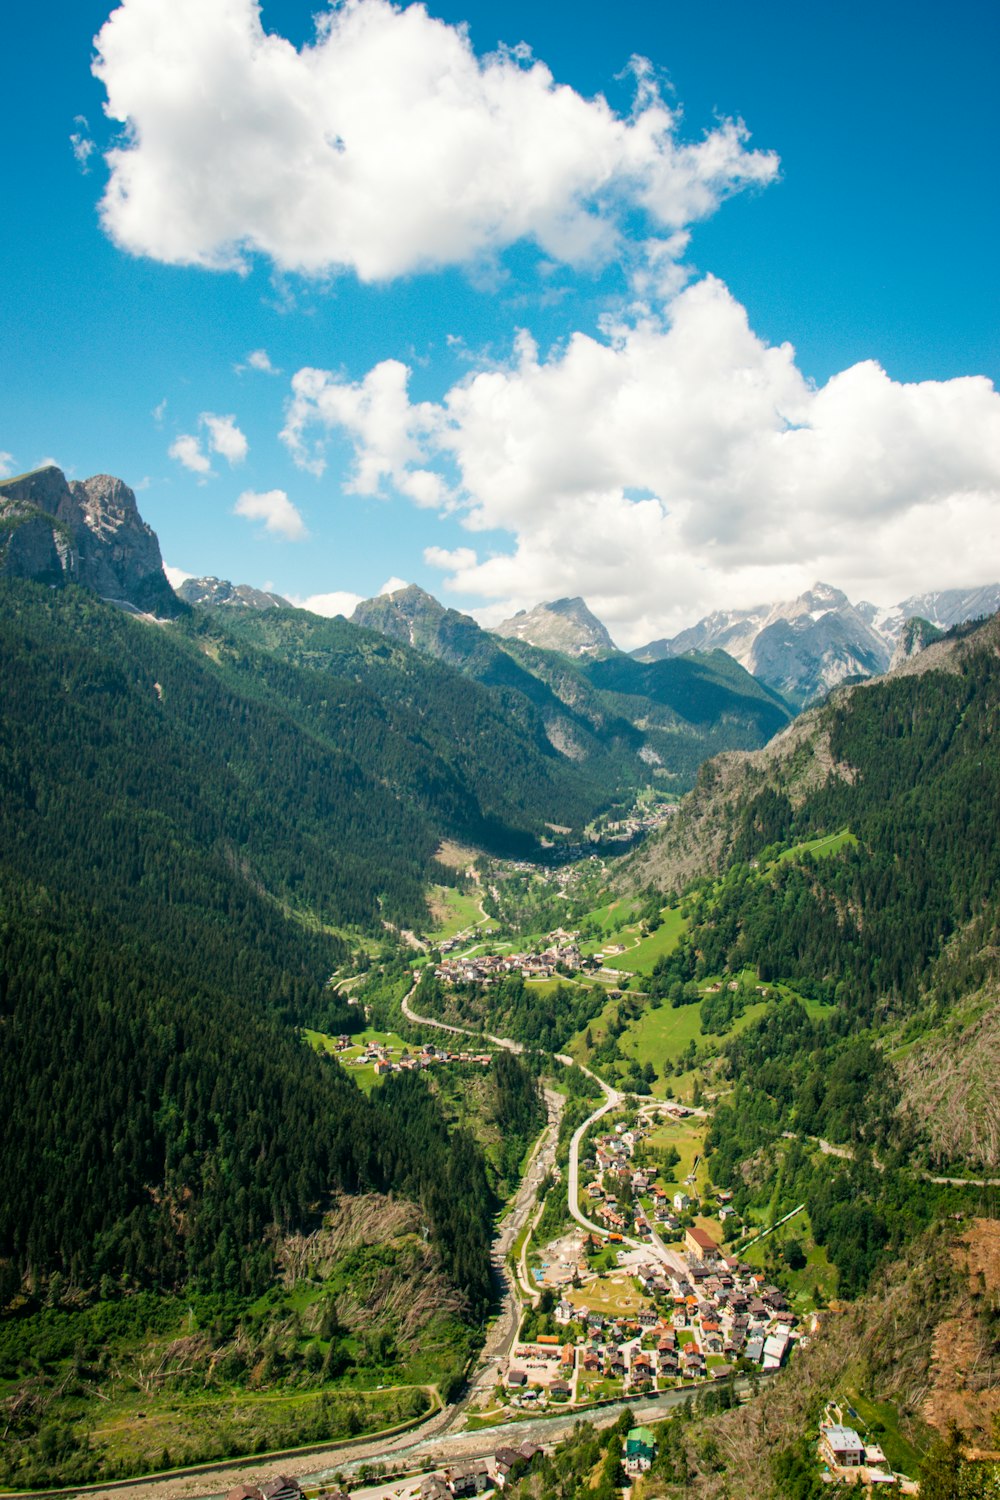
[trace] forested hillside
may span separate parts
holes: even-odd
[[[443,1263],[473,1309],[487,1296],[490,1198],[482,1158],[452,1135],[420,1080],[407,1080],[367,1102],[343,1076],[299,1044],[298,1026],[351,1029],[357,1016],[325,984],[348,950],[327,923],[381,929],[381,919],[424,921],[423,883],[439,836],[476,826],[523,838],[547,794],[533,748],[517,750],[497,708],[482,722],[482,690],[457,675],[438,692],[419,657],[385,664],[386,642],[367,637],[377,688],[357,682],[362,656],[345,640],[339,674],[288,664],[234,642],[221,626],[151,626],[106,606],[85,591],[16,582],[0,593],[0,1002],[3,1135],[0,1230],[6,1294],[58,1272],[75,1284],[261,1287],[271,1274],[276,1237],[311,1220],[335,1190],[394,1189],[420,1201],[436,1227]],[[448,765],[435,748],[450,731],[460,740]],[[513,763],[508,784],[501,775],[505,754]]]

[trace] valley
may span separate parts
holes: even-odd
[[[18,568],[41,556],[47,573],[1,581],[0,1093],[5,1147],[0,1165],[0,1465],[12,1492],[156,1485],[165,1498],[290,1464],[320,1485],[492,1454],[516,1433],[612,1467],[622,1413],[655,1426],[660,1457],[634,1479],[639,1498],[689,1493],[809,1497],[819,1478],[819,1423],[848,1403],[908,1469],[992,1462],[998,1295],[981,1226],[995,1221],[1000,1158],[989,1060],[995,1051],[1000,873],[996,820],[997,620],[926,636],[896,669],[795,716],[783,698],[720,653],[642,661],[623,656],[584,619],[586,651],[491,633],[411,589],[381,597],[357,622],[314,618],[270,594],[218,586],[156,618],[105,603],[90,521],[136,535],[146,592],[152,543],[122,488],[72,487],[45,469],[10,492]],[[72,517],[84,585],[55,572],[45,535],[65,539],[47,504]],[[960,1368],[945,1368],[950,1329],[964,1351]],[[979,1269],[965,1286],[962,1238]]]

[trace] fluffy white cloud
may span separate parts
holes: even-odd
[[[200,422],[207,432],[207,441],[210,449],[225,458],[230,465],[241,463],[246,457],[248,450],[248,443],[246,437],[236,424],[235,417],[231,415],[221,416],[206,412],[201,415]]]
[[[167,453],[191,472],[205,478],[212,474],[211,462],[203,450],[197,437],[190,434],[181,434],[171,443]]]
[[[302,516],[283,490],[276,489],[265,492],[244,491],[238,498],[233,508],[235,514],[250,520],[262,522],[267,532],[291,541],[304,540],[308,534]]]
[[[13,456],[10,452],[4,451],[0,451],[0,479],[6,478],[12,475],[15,471],[15,464]]]
[[[302,463],[318,468],[328,432],[346,431],[355,443],[354,489],[372,495],[388,483],[411,497],[413,476],[437,475],[442,507],[457,508],[468,531],[504,531],[514,538],[511,551],[483,555],[472,546],[427,549],[425,560],[447,572],[446,588],[484,600],[490,616],[546,598],[581,593],[625,646],[673,631],[708,609],[784,597],[819,578],[888,603],[918,589],[979,582],[1000,542],[1000,397],[985,377],[900,385],[872,361],[854,365],[816,389],[801,375],[790,345],[769,346],[753,334],[744,311],[719,281],[708,277],[678,294],[662,318],[644,314],[596,338],[579,333],[544,360],[527,334],[520,336],[510,364],[470,374],[436,404],[408,402],[405,367],[386,361],[356,384],[311,368],[294,378],[285,439]]]
[[[362,602],[363,596],[347,591],[334,591],[328,593],[311,595],[306,597],[291,596],[290,601],[297,607],[318,615],[330,618],[341,615],[348,619],[353,613],[358,604]]]
[[[164,562],[163,569],[165,575],[172,588],[177,590],[183,582],[194,576],[196,576],[177,567]]]
[[[422,269],[487,259],[520,239],[531,240],[557,261],[579,265],[606,260],[616,252],[623,216],[638,212],[664,238],[713,212],[724,196],[777,175],[776,157],[749,150],[743,125],[723,121],[696,142],[680,140],[677,116],[658,94],[648,64],[635,59],[636,103],[629,117],[618,116],[600,96],[589,101],[557,81],[523,46],[477,58],[465,30],[431,18],[422,4],[399,9],[387,0],[345,0],[319,14],[315,42],[297,51],[285,38],[264,32],[253,0],[123,0],[99,33],[94,71],[107,89],[107,114],[125,127],[125,139],[106,154],[110,178],[101,206],[104,228],[123,249],[170,263],[243,270],[250,252],[264,253],[281,269],[311,274],[351,270],[368,282]]]
[[[247,439],[231,415],[221,416],[205,411],[199,418],[199,424],[205,434],[205,445],[209,451],[224,457],[231,466],[241,463],[249,452]],[[171,443],[167,454],[202,479],[214,476],[211,461],[199,437],[191,434],[181,434]],[[154,418],[161,419],[166,406],[165,400],[154,411]]]

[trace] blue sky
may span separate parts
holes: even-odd
[[[987,582],[999,574],[1000,433],[996,64],[1000,19],[987,3],[683,8],[672,4],[430,5],[429,15],[362,0],[330,13],[318,48],[311,5],[284,0],[256,11],[244,0],[126,0],[99,43],[101,78],[90,69],[109,6],[76,2],[9,16],[4,125],[5,234],[0,244],[0,447],[8,473],[54,458],[72,477],[111,471],[132,484],[171,566],[258,583],[332,611],[399,578],[490,620],[542,598],[582,592],[624,646],[673,631],[711,609],[787,596],[819,577],[883,604],[927,588]]]

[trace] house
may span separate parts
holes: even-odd
[[[452,1496],[459,1500],[463,1497],[479,1494],[491,1487],[492,1482],[487,1465],[484,1461],[475,1461],[463,1466],[445,1470],[445,1481]]]
[[[259,1488],[243,1483],[228,1491],[226,1496],[226,1500],[262,1500],[261,1492]]]
[[[422,1481],[419,1492],[422,1500],[451,1500],[451,1493],[444,1481],[438,1475],[431,1475]]]
[[[572,1304],[567,1299],[563,1298],[558,1304],[554,1312],[555,1320],[559,1323],[565,1325],[571,1322],[576,1315],[576,1311]]]
[[[684,1213],[691,1205],[691,1200],[687,1194],[680,1190],[673,1195],[673,1207],[676,1213]]]
[[[280,1475],[261,1486],[260,1492],[264,1500],[301,1500],[302,1490],[300,1483],[296,1478]]]
[[[548,1392],[551,1399],[561,1401],[568,1401],[571,1395],[571,1388],[569,1384],[563,1381],[554,1381],[549,1385]]]
[[[716,1255],[718,1251],[718,1244],[701,1228],[694,1226],[686,1231],[684,1240],[685,1250],[690,1259],[700,1261]]]
[[[763,1347],[763,1359],[762,1366],[764,1370],[771,1370],[779,1368],[785,1357],[791,1340],[786,1336],[776,1334],[766,1338]]]
[[[494,1468],[497,1486],[502,1489],[514,1467],[525,1462],[519,1449],[505,1446],[497,1450],[494,1457]]]
[[[624,1466],[627,1474],[633,1475],[649,1471],[656,1453],[656,1442],[651,1430],[642,1426],[630,1430],[626,1437],[624,1457]]]
[[[509,1388],[521,1388],[527,1386],[527,1375],[525,1371],[518,1369],[510,1369],[507,1375],[506,1382]]]
[[[820,1445],[821,1456],[833,1467],[860,1467],[864,1458],[864,1446],[861,1439],[855,1430],[841,1426],[829,1426],[821,1428]]]

